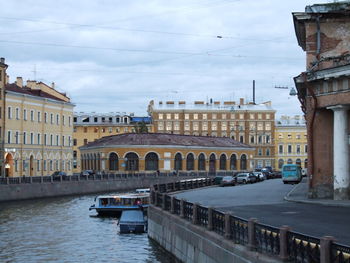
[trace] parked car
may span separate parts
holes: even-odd
[[[55,181],[55,179],[59,180],[60,177],[65,178],[67,177],[67,174],[65,172],[61,171],[56,171],[50,175],[52,176]]]
[[[224,176],[216,176],[214,179],[214,184],[219,185],[220,185],[221,182]]]
[[[282,178],[282,172],[280,171],[275,171],[274,173],[274,177],[277,178]]]
[[[224,187],[225,186],[234,186],[236,183],[236,178],[232,176],[227,176],[223,177],[220,183],[220,186]]]
[[[257,177],[257,181],[262,181],[266,180],[266,175],[264,173],[255,171],[255,172],[252,173]]]
[[[267,179],[271,179],[275,178],[274,173],[272,171],[272,167],[271,169],[266,167],[265,167],[261,169],[261,172],[265,175]]]
[[[86,176],[94,174],[93,170],[85,170],[81,172],[81,175]]]
[[[248,172],[244,173],[239,173],[236,175],[237,183],[242,183],[244,184],[249,183],[253,183],[257,182],[257,178],[253,173],[249,173]]]

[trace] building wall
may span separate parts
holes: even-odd
[[[250,145],[255,148],[254,158],[255,160],[254,167],[260,166],[274,166],[275,160],[274,134],[275,124],[275,112],[269,103],[257,105],[251,104],[245,104],[242,98],[239,105],[234,102],[213,102],[209,105],[203,102],[196,101],[193,105],[186,105],[185,101],[175,102],[171,101],[167,102],[160,102],[156,105],[152,100],[148,107],[149,113],[152,117],[155,132],[191,135],[226,137],[230,137],[236,140]]]
[[[98,170],[98,156],[100,156],[100,169],[109,172],[122,172],[127,171],[126,164],[125,166],[126,160],[125,156],[129,153],[136,153],[139,159],[139,171],[145,171],[146,164],[145,166],[146,155],[150,153],[155,153],[158,157],[158,171],[175,171],[175,154],[180,153],[182,157],[182,169],[180,170],[186,171],[186,159],[188,154],[192,153],[194,157],[194,171],[198,170],[198,157],[202,152],[205,156],[205,171],[210,171],[211,164],[210,166],[209,156],[214,153],[215,157],[215,163],[216,171],[237,170],[241,170],[240,160],[242,155],[246,155],[247,159],[247,169],[252,169],[253,165],[252,161],[253,157],[254,149],[247,148],[247,149],[239,148],[241,149],[223,148],[212,148],[180,146],[159,146],[155,145],[137,146],[129,145],[131,146],[119,147],[107,147],[95,149],[87,149],[81,150],[83,167],[85,169]],[[111,153],[116,153],[118,157],[118,165],[119,169],[114,171],[110,169],[109,160]],[[226,155],[226,169],[220,169],[220,155]],[[230,167],[230,161],[231,155],[235,155],[237,160],[235,168]]]
[[[74,158],[73,173],[79,173],[82,171],[81,160],[81,154],[79,148],[80,147],[103,137],[125,133],[131,133],[135,132],[135,124],[130,123],[130,116],[124,115],[119,118],[127,118],[127,122],[123,123],[110,122],[106,124],[82,123],[80,119],[76,119],[74,123],[73,142],[73,150]],[[147,124],[148,131],[153,133],[153,125]],[[95,117],[92,115],[83,115],[88,116],[93,119]],[[76,114],[74,118],[78,118]],[[117,118],[114,115],[113,118]]]
[[[296,164],[298,159],[300,162],[302,168],[307,168],[307,133],[306,126],[302,125],[296,126],[290,125],[276,124],[276,134],[275,136],[276,140],[275,149],[276,155],[275,166],[277,170],[281,170],[283,164],[291,163]]]
[[[6,120],[5,143],[5,157],[7,166],[6,171],[8,176],[38,176],[49,175],[56,171],[64,171],[68,174],[72,174],[72,166],[73,154],[72,150],[73,128],[73,104],[55,100],[8,91],[6,95]]]

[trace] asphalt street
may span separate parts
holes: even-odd
[[[175,195],[179,198],[183,198],[189,201],[198,203],[205,206],[211,206],[222,211],[228,211],[237,216],[244,218],[257,218],[260,223],[266,224],[277,227],[284,225],[290,226],[293,231],[317,237],[327,236],[326,235],[335,237],[339,243],[350,245],[350,207],[341,207],[327,206],[315,204],[304,204],[284,201],[284,196],[295,186],[283,184],[282,179],[275,179],[249,185],[242,185],[231,187],[213,187],[182,192]]]

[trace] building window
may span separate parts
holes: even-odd
[[[8,119],[12,119],[12,108],[10,107],[8,107]]]
[[[242,113],[239,114],[239,119],[244,119],[244,114]]]
[[[171,114],[169,113],[166,114],[166,119],[169,120],[171,119]]]
[[[307,153],[308,147],[308,145],[304,145],[304,152]]]
[[[76,146],[77,144],[77,139],[73,139],[73,146]]]
[[[50,171],[53,171],[53,161],[51,159],[49,164],[50,168]]]
[[[263,138],[262,140],[263,136],[261,135],[259,135],[258,138],[258,144],[262,144],[263,142]]]
[[[111,153],[109,157],[109,170],[116,171],[119,169],[119,162],[118,157],[116,153]]]
[[[269,144],[270,144],[271,140],[270,135],[266,135],[266,143]]]
[[[212,131],[216,131],[217,129],[217,122],[212,122],[211,125],[211,129]]]
[[[19,108],[16,108],[15,112],[16,116],[16,119],[19,120]]]
[[[96,126],[94,129],[94,133],[98,133],[98,128]]]
[[[50,138],[50,144],[52,147],[53,143],[53,135],[51,133]]]
[[[258,119],[261,120],[262,118],[262,114],[260,113],[258,113]]]
[[[196,120],[198,119],[198,114],[196,113],[193,114],[193,119]]]
[[[158,155],[156,153],[150,152],[152,153],[148,153],[145,158],[145,170],[149,170],[154,171],[158,170],[158,164],[159,160],[158,159]]]
[[[48,115],[46,111],[44,114],[44,122],[47,123],[47,117]]]
[[[227,129],[227,122],[222,122],[221,125],[221,129],[222,131],[226,131]]]
[[[87,145],[88,141],[87,139],[84,139],[84,145]]]
[[[131,152],[131,153],[126,154],[125,159],[126,159],[126,163],[125,170],[128,171],[138,171],[139,169],[139,159],[136,153]]]
[[[180,129],[180,125],[178,121],[174,122],[174,129],[175,131],[179,131]]]
[[[18,160],[15,160],[14,162],[15,168],[15,172],[18,172]]]
[[[262,156],[262,149],[260,147],[258,150],[258,155],[261,156]]]
[[[24,144],[28,143],[26,141],[27,137],[26,139],[27,135],[26,137],[26,132],[23,132],[23,144]]]
[[[268,147],[266,150],[266,156],[270,156],[270,149]]]
[[[283,154],[284,149],[283,151],[283,145],[279,145],[279,154]]]
[[[37,160],[37,171],[40,171],[40,160]]]
[[[203,122],[202,125],[202,129],[203,131],[207,131],[208,129],[208,123],[207,122]]]
[[[240,135],[240,142],[243,143],[244,143],[244,136],[242,135]]]
[[[299,154],[301,153],[301,149],[300,145],[296,145],[296,153]]]
[[[288,145],[288,154],[291,154],[292,152],[292,145]]]
[[[47,170],[47,166],[45,165],[47,165],[46,160],[43,160],[43,170],[46,171]]]
[[[71,116],[68,117],[69,125],[70,127],[71,125]]]
[[[62,115],[62,125],[65,126],[65,117],[66,116]]]
[[[174,119],[178,120],[179,118],[179,114],[177,113],[174,114]]]
[[[41,112],[39,111],[38,110],[37,115],[38,122],[41,122]]]
[[[198,158],[198,170],[206,170],[205,157],[206,156],[202,153],[201,153]]]
[[[186,161],[186,169],[187,171],[194,170],[194,155],[191,153],[190,152],[187,156]]]
[[[19,133],[20,132],[16,131],[15,136],[15,143],[18,144],[19,142]]]
[[[266,119],[270,120],[268,119],[270,119],[270,114],[266,114]]]
[[[56,146],[59,146],[59,135],[56,135]]]
[[[46,147],[47,143],[47,134],[44,134],[44,144]]]
[[[202,119],[206,120],[207,118],[207,114],[202,114]]]
[[[188,120],[189,118],[189,114],[186,113],[185,115],[185,119]]]
[[[287,135],[288,139],[292,139],[292,135],[290,133]]]
[[[227,163],[227,159],[225,154],[222,154],[220,157],[219,164],[220,170],[224,170],[228,169],[226,168],[227,164],[225,163]]]
[[[34,144],[34,133],[31,132],[30,135],[30,144]]]
[[[193,129],[194,131],[198,131],[199,129],[199,123],[197,122],[193,122]]]
[[[22,164],[23,171],[26,171],[26,160],[24,160],[23,159]]]
[[[212,119],[217,119],[217,114],[212,114]]]
[[[184,124],[184,129],[187,131],[191,130],[190,129],[190,122],[186,121]]]
[[[162,122],[158,122],[158,130],[162,130],[160,131],[164,130],[164,123]]]
[[[41,135],[39,132],[37,135],[37,144],[40,145],[41,143]]]
[[[241,161],[240,165],[241,163],[240,167],[241,165],[241,170],[246,170],[247,168],[247,157],[244,153],[241,157],[240,163]]]
[[[171,131],[172,129],[172,122],[168,121],[166,123],[166,129],[167,131]]]
[[[250,114],[250,119],[253,120],[255,119],[255,114],[251,113]]]
[[[8,137],[7,135],[8,139],[7,137],[7,143],[11,144],[9,143],[11,143],[11,139],[12,135],[11,131],[8,131],[8,135],[7,133]]]
[[[226,114],[222,114],[222,119],[225,120],[226,118]]]
[[[34,121],[34,110],[31,110],[30,113],[30,120],[33,121]]]
[[[299,134],[297,134],[296,137],[296,139],[301,139],[301,135]]]
[[[265,130],[269,130],[267,131],[271,130],[271,124],[272,123],[269,122],[265,123]]]
[[[264,130],[263,129],[263,123],[262,122],[258,122],[257,126],[257,130],[260,131]]]
[[[65,146],[65,136],[62,136],[62,146]]]
[[[163,114],[159,113],[158,115],[158,119],[163,119]]]
[[[23,111],[23,120],[25,120],[26,122],[27,118],[27,111],[25,108]]]
[[[57,113],[56,118],[56,124],[59,125],[59,115]]]
[[[114,132],[113,131],[113,128],[112,127],[108,127],[109,134],[110,133]]]
[[[53,114],[51,112],[50,117],[50,123],[53,124]]]
[[[279,159],[278,162],[278,168],[281,169],[284,164],[284,160],[283,159]]]

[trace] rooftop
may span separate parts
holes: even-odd
[[[127,145],[145,145],[149,146],[160,145],[164,145],[198,147],[225,147],[242,148],[253,149],[251,146],[241,143],[230,138],[222,137],[200,136],[182,135],[159,133],[127,133],[117,135],[107,136],[90,143],[85,146],[80,147],[80,149],[87,149],[97,147],[109,147]]]

